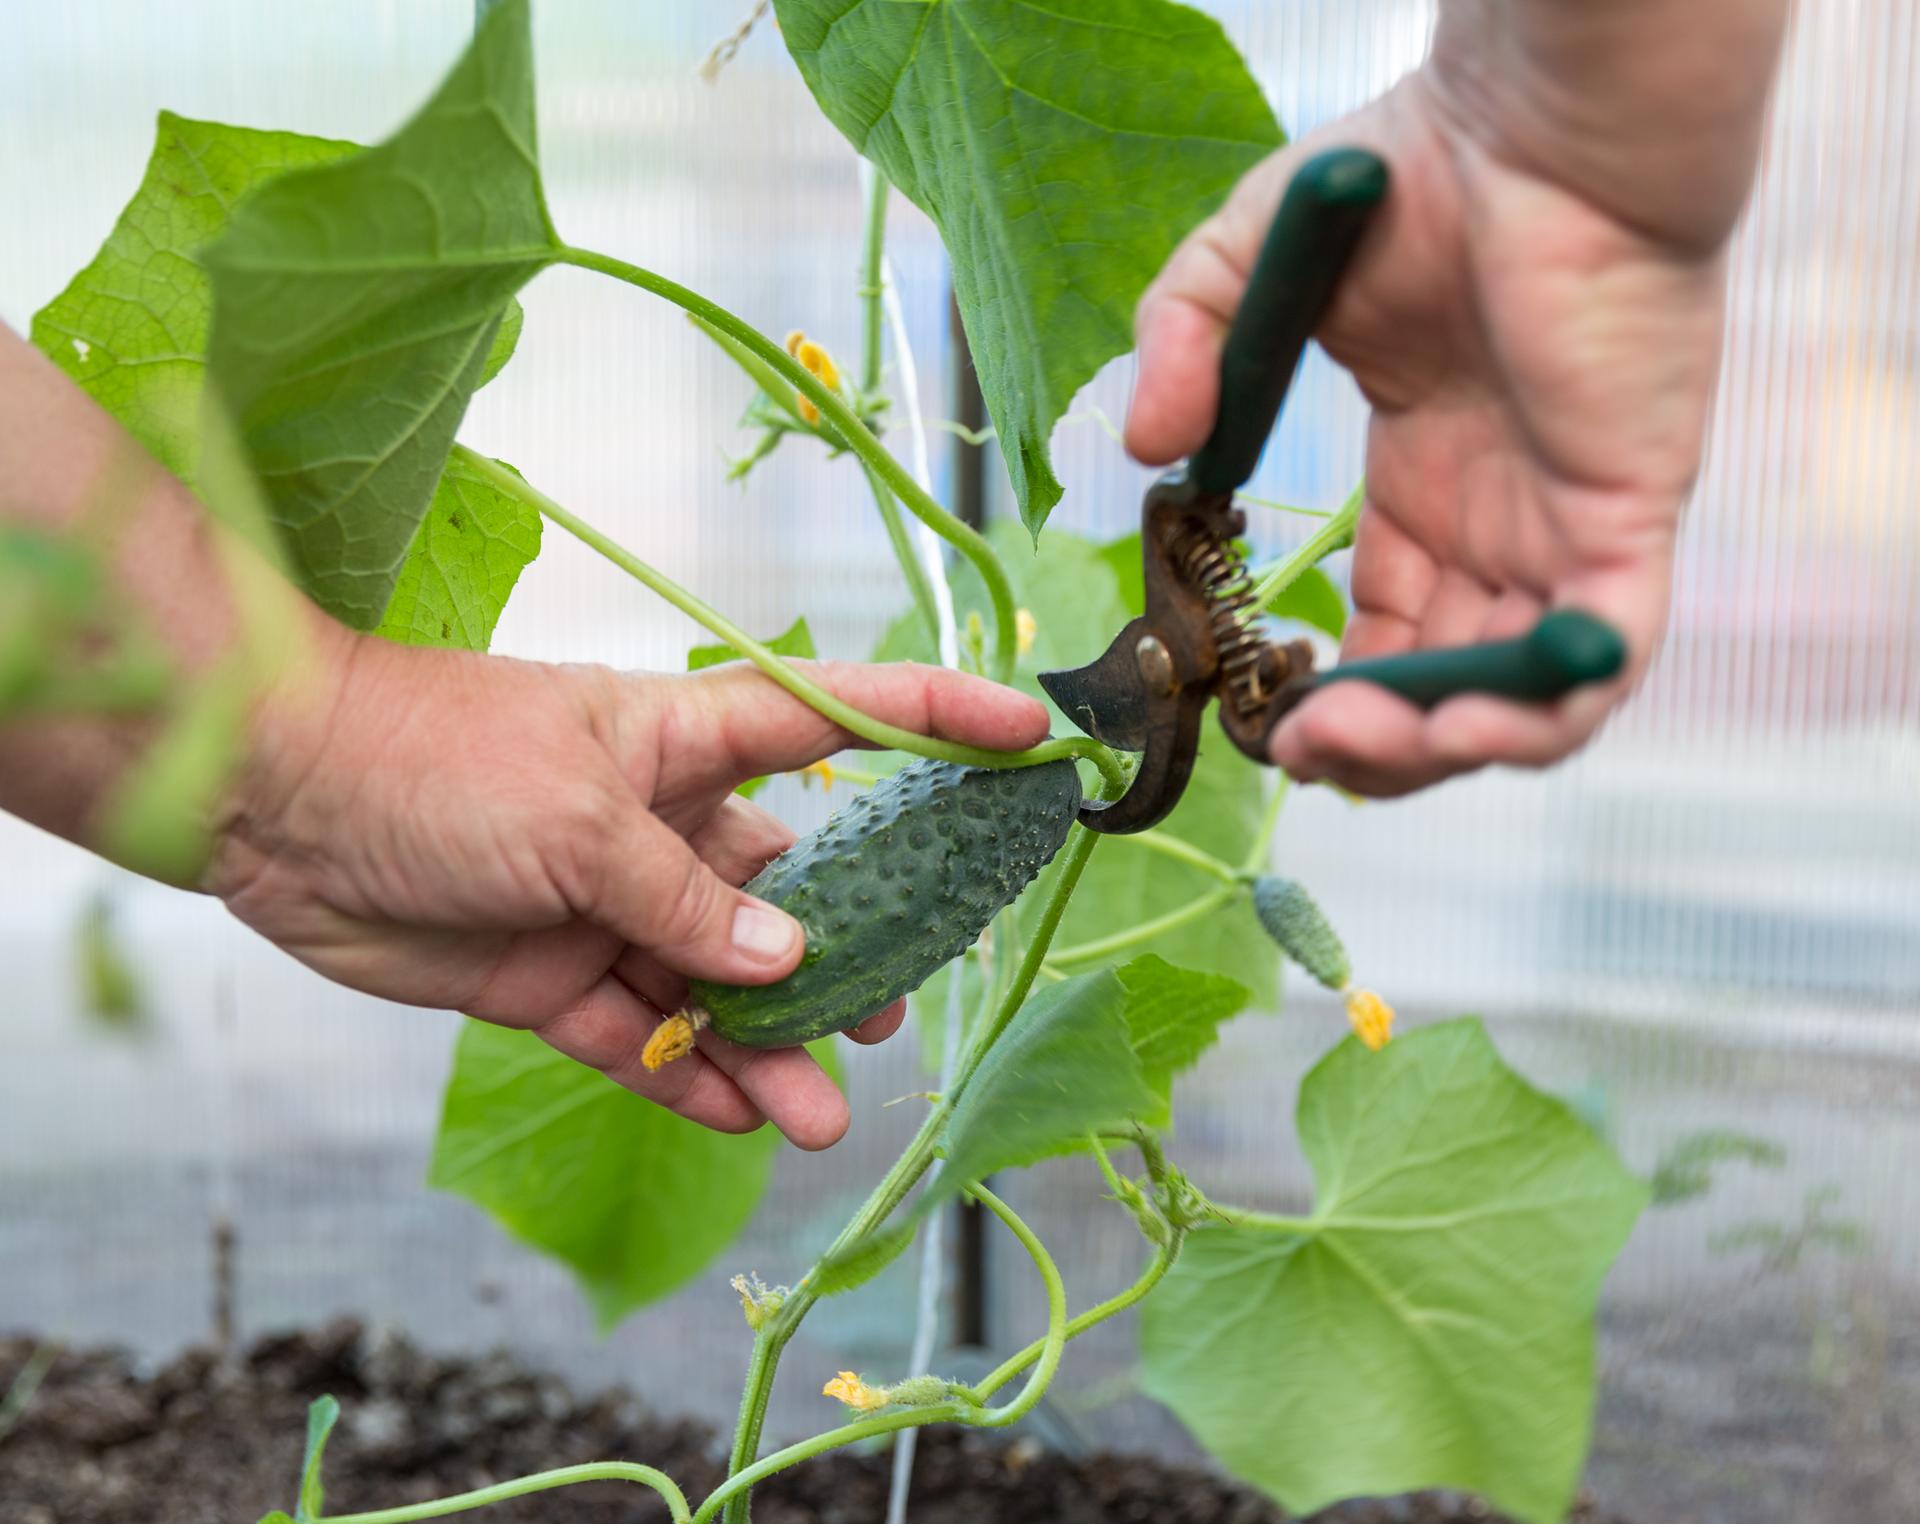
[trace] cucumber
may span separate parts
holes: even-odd
[[[1344,945],[1310,895],[1297,881],[1269,874],[1256,879],[1252,892],[1253,906],[1260,923],[1285,954],[1327,988],[1340,992],[1351,982],[1351,969]]]
[[[738,986],[695,980],[689,995],[714,1031],[731,1041],[757,1048],[793,1046],[853,1026],[913,989],[973,943],[995,915],[1019,894],[1060,850],[1082,800],[1075,764],[1065,759],[1028,768],[995,770],[922,759],[912,762],[831,816],[818,831],[798,842],[745,886],[747,892],[792,914],[806,930],[806,951],[796,972],[769,986]]]

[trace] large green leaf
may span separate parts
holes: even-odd
[[[943,1168],[906,1218],[851,1245],[824,1268],[820,1288],[826,1296],[855,1288],[885,1268],[907,1246],[927,1212],[971,1183],[1000,1170],[1085,1148],[1089,1134],[1121,1133],[1135,1124],[1162,1128],[1170,1122],[1170,1083],[1214,1042],[1217,1027],[1245,1004],[1247,990],[1229,980],[1176,967],[1148,955],[1116,969],[1106,969],[1046,985],[1031,996],[980,1065],[958,1102],[942,1139]]]
[[[190,484],[199,485],[204,446],[201,402],[213,295],[196,253],[223,230],[234,205],[252,189],[290,170],[331,163],[358,150],[353,143],[190,120],[163,111],[143,179],[95,258],[32,320],[32,341],[125,426],[161,463]],[[431,508],[415,535],[378,632],[395,640],[483,649],[519,572],[538,551],[541,522],[531,507],[505,497],[463,469],[457,450],[437,486]],[[486,380],[508,360],[522,323],[517,301],[501,324],[485,365]]]
[[[683,1120],[550,1049],[534,1035],[471,1021],[464,1024],[446,1091],[429,1182],[479,1204],[515,1236],[569,1265],[604,1327],[688,1282],[730,1243],[750,1218],[766,1188],[779,1136],[768,1127],[746,1136],[724,1136]]]
[[[332,162],[356,151],[352,143],[283,132],[259,131],[188,119],[163,111],[158,118],[155,142],[143,179],[93,260],[31,320],[31,340],[123,424],[165,467],[192,485],[198,477],[201,393],[211,314],[211,292],[195,256],[225,228],[231,210],[247,192],[282,173]]]
[[[509,496],[471,468],[471,453],[457,446],[449,457],[427,514],[422,518],[376,633],[402,643],[486,651],[496,623],[521,572],[539,553],[542,524],[538,511],[521,498]]]
[[[1600,1286],[1648,1194],[1566,1106],[1534,1089],[1502,1063],[1477,1020],[1416,1029],[1374,1054],[1349,1037],[1307,1075],[1298,1106],[1299,1135],[1319,1190],[1306,1230],[1256,1217],[1195,1231],[1175,1269],[1146,1305],[1142,1332],[1147,1390],[1173,1408],[1206,1446],[1238,1474],[1304,1515],[1344,1497],[1450,1486],[1484,1494],[1510,1514],[1541,1524],[1562,1519],[1572,1499],[1588,1442],[1593,1396],[1593,1315]]]
[[[429,102],[390,140],[356,155],[278,177],[244,200],[202,259],[214,282],[211,370],[233,414],[301,580],[321,605],[352,626],[377,625],[517,289],[552,260],[560,245],[544,205],[536,154],[533,77],[527,0],[504,0],[477,29],[471,46]]]
[[[999,1170],[1024,1165],[1083,1146],[1088,1133],[1117,1130],[1152,1118],[1161,1102],[1147,1082],[1129,1039],[1126,986],[1114,971],[1104,970],[1046,986],[1032,995],[980,1065],[955,1108],[946,1133],[941,1181],[950,1191]]]
[[[1137,537],[1130,537],[1134,562],[1128,563],[1125,543],[1111,548],[1056,528],[1035,547],[1017,526],[1005,522],[991,526],[988,533],[1006,564],[1017,602],[1035,616],[1034,645],[1019,661],[1016,686],[1044,700],[1036,675],[1044,669],[1080,666],[1096,657],[1137,609],[1129,606],[1125,570],[1131,564],[1137,586]],[[1088,942],[1178,909],[1219,884],[1214,879],[1122,838],[1104,841],[1087,867],[1059,930],[1056,948]],[[1202,728],[1200,757],[1182,803],[1159,829],[1233,863],[1244,857],[1262,819],[1264,772],[1239,754],[1210,715]],[[1252,1005],[1271,1010],[1279,1001],[1278,955],[1243,898],[1109,959],[1151,951],[1182,967],[1224,975],[1247,987]],[[910,610],[898,618],[875,650],[875,660],[937,660],[919,616]],[[985,592],[969,565],[954,571],[956,608],[988,612]],[[1021,900],[1021,917],[1029,931],[1043,896],[1047,875]],[[1049,700],[1056,734],[1076,729]]]
[[[1140,1119],[1162,1127],[1171,1120],[1170,1103],[1172,1079],[1192,1066],[1217,1039],[1218,1026],[1243,1009],[1250,995],[1246,987],[1230,979],[1178,967],[1149,954],[1132,960],[1115,971],[1126,991],[1125,1018],[1129,1042],[1144,1077],[1160,1103],[1156,1111]]]
[[[1130,348],[1133,306],[1183,234],[1217,205],[1243,173],[1282,141],[1280,129],[1244,63],[1213,19],[1165,0],[774,0],[783,36],[823,112],[938,224],[950,257],[955,290],[975,364],[1025,522],[1036,534],[1061,494],[1048,451],[1053,426],[1101,364]]]
[[[860,1285],[897,1256],[926,1214],[970,1184],[995,1172],[1085,1148],[1089,1134],[1117,1132],[1137,1122],[1152,1124],[1165,1115],[1164,1089],[1150,1083],[1132,1043],[1128,1017],[1128,988],[1113,970],[1102,970],[1047,985],[1031,995],[980,1064],[955,1107],[942,1139],[943,1166],[904,1220],[852,1244],[825,1267],[823,1282],[830,1294]]]

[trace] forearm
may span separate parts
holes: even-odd
[[[0,521],[64,537],[96,538],[112,596],[186,683],[204,677],[244,653],[257,677],[282,668],[298,651],[335,642],[327,621],[210,514],[179,481],[161,469],[117,423],[20,336],[0,325]],[[157,733],[162,717],[151,714],[20,715],[0,722],[0,808],[73,840],[96,846],[99,809]],[[291,688],[279,702],[300,702]]]
[[[1714,251],[1731,231],[1753,178],[1767,101],[1784,34],[1789,0],[1443,0],[1429,74],[1445,108],[1467,133],[1499,157],[1555,182],[1652,238],[1702,255]]]

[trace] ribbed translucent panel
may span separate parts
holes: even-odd
[[[1345,933],[1360,973],[1416,1022],[1472,1009],[1538,1083],[1577,1097],[1643,1171],[1688,1133],[1735,1128],[1783,1149],[1778,1171],[1729,1169],[1705,1198],[1648,1213],[1609,1290],[1594,1487],[1622,1513],[1654,1520],[1920,1518],[1913,1397],[1920,1381],[1920,777],[1920,29],[1913,0],[1827,0],[1799,11],[1754,201],[1732,250],[1729,324],[1706,469],[1686,518],[1667,645],[1643,689],[1582,758],[1547,775],[1487,774],[1402,803],[1359,806],[1307,789],[1288,806],[1276,859],[1310,884]],[[908,1043],[849,1057],[856,1133],[829,1156],[786,1160],[780,1193],[716,1274],[598,1344],[563,1275],[420,1182],[453,1023],[325,987],[194,899],[124,880],[57,843],[0,821],[0,1320],[165,1349],[205,1331],[212,1219],[236,1222],[244,1330],[354,1309],[458,1346],[501,1341],[577,1374],[633,1377],[718,1419],[729,1411],[745,1340],[720,1270],[794,1275],[914,1120],[878,1103],[924,1084]],[[805,614],[828,653],[859,657],[904,598],[855,469],[790,443],[739,488],[722,480],[746,386],[674,309],[570,270],[533,284],[519,358],[476,402],[463,433],[760,633]],[[856,166],[763,27],[714,86],[693,72],[738,5],[572,0],[538,6],[542,145],[555,219],[569,238],[667,271],[776,334],[802,327],[849,363],[858,350]],[[0,59],[7,150],[0,157],[0,317],[18,329],[91,253],[140,173],[155,109],[369,139],[421,98],[465,31],[470,0],[149,6],[78,0],[10,15]],[[1297,989],[1283,1017],[1248,1016],[1184,1087],[1179,1157],[1211,1188],[1267,1205],[1311,1195],[1285,1112],[1297,1076],[1342,1030],[1333,1006]],[[1294,132],[1337,118],[1419,62],[1434,12],[1418,0],[1222,0],[1216,11]],[[552,530],[500,627],[498,648],[520,655],[676,670],[695,628]],[[1366,416],[1350,382],[1311,357],[1253,490],[1278,500],[1332,506],[1360,472]],[[1123,414],[1132,368],[1120,360],[1088,388],[1055,438],[1063,527],[1109,535],[1132,526],[1144,480],[1100,425]],[[158,1015],[153,1035],[129,1045],[79,1017],[65,939],[81,896],[110,883]],[[1018,1181],[1081,1304],[1127,1277],[1130,1230],[1076,1165]],[[897,206],[891,245],[931,418],[948,416],[944,257],[926,219]],[[802,1375],[886,1358],[903,1337],[910,1290],[897,1276],[821,1311],[793,1358]],[[992,1278],[995,1337],[1024,1340],[1042,1316],[1022,1264],[1007,1257]],[[1086,1419],[1102,1436],[1175,1449],[1184,1442],[1158,1409],[1123,1399]],[[1075,1348],[1066,1379],[1090,1391],[1129,1367],[1131,1330],[1120,1325]],[[779,782],[764,798],[801,827],[817,820],[821,798]],[[1763,1223],[1777,1229],[1773,1254],[1730,1248],[1723,1234]],[[1297,540],[1303,521],[1272,514],[1254,526],[1263,549]],[[819,1420],[796,1375],[782,1428]]]

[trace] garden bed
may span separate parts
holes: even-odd
[[[13,1430],[0,1439],[0,1515],[9,1524],[249,1524],[270,1508],[290,1506],[309,1401],[328,1392],[342,1399],[344,1415],[327,1455],[328,1512],[347,1513],[424,1500],[548,1467],[608,1458],[639,1459],[664,1469],[697,1497],[721,1480],[718,1437],[703,1424],[654,1413],[622,1389],[578,1397],[562,1383],[498,1354],[470,1360],[428,1354],[401,1338],[342,1321],[314,1331],[264,1338],[230,1361],[196,1349],[148,1371],[115,1349],[72,1350],[58,1357]],[[1135,1456],[1061,1457],[1017,1437],[1010,1441],[935,1429],[922,1434],[912,1518],[918,1524],[1278,1524],[1287,1516],[1265,1500],[1206,1472]],[[885,1453],[840,1453],[786,1472],[756,1493],[756,1524],[873,1524],[884,1517],[889,1461]],[[657,1496],[632,1486],[600,1482],[502,1504],[469,1517],[491,1524],[644,1524],[666,1517]],[[1497,1517],[1475,1500],[1438,1494],[1341,1506],[1318,1517],[1328,1524],[1488,1524]],[[0,1337],[0,1393],[34,1356],[35,1339]],[[1621,1524],[1585,1507],[1576,1524]]]

